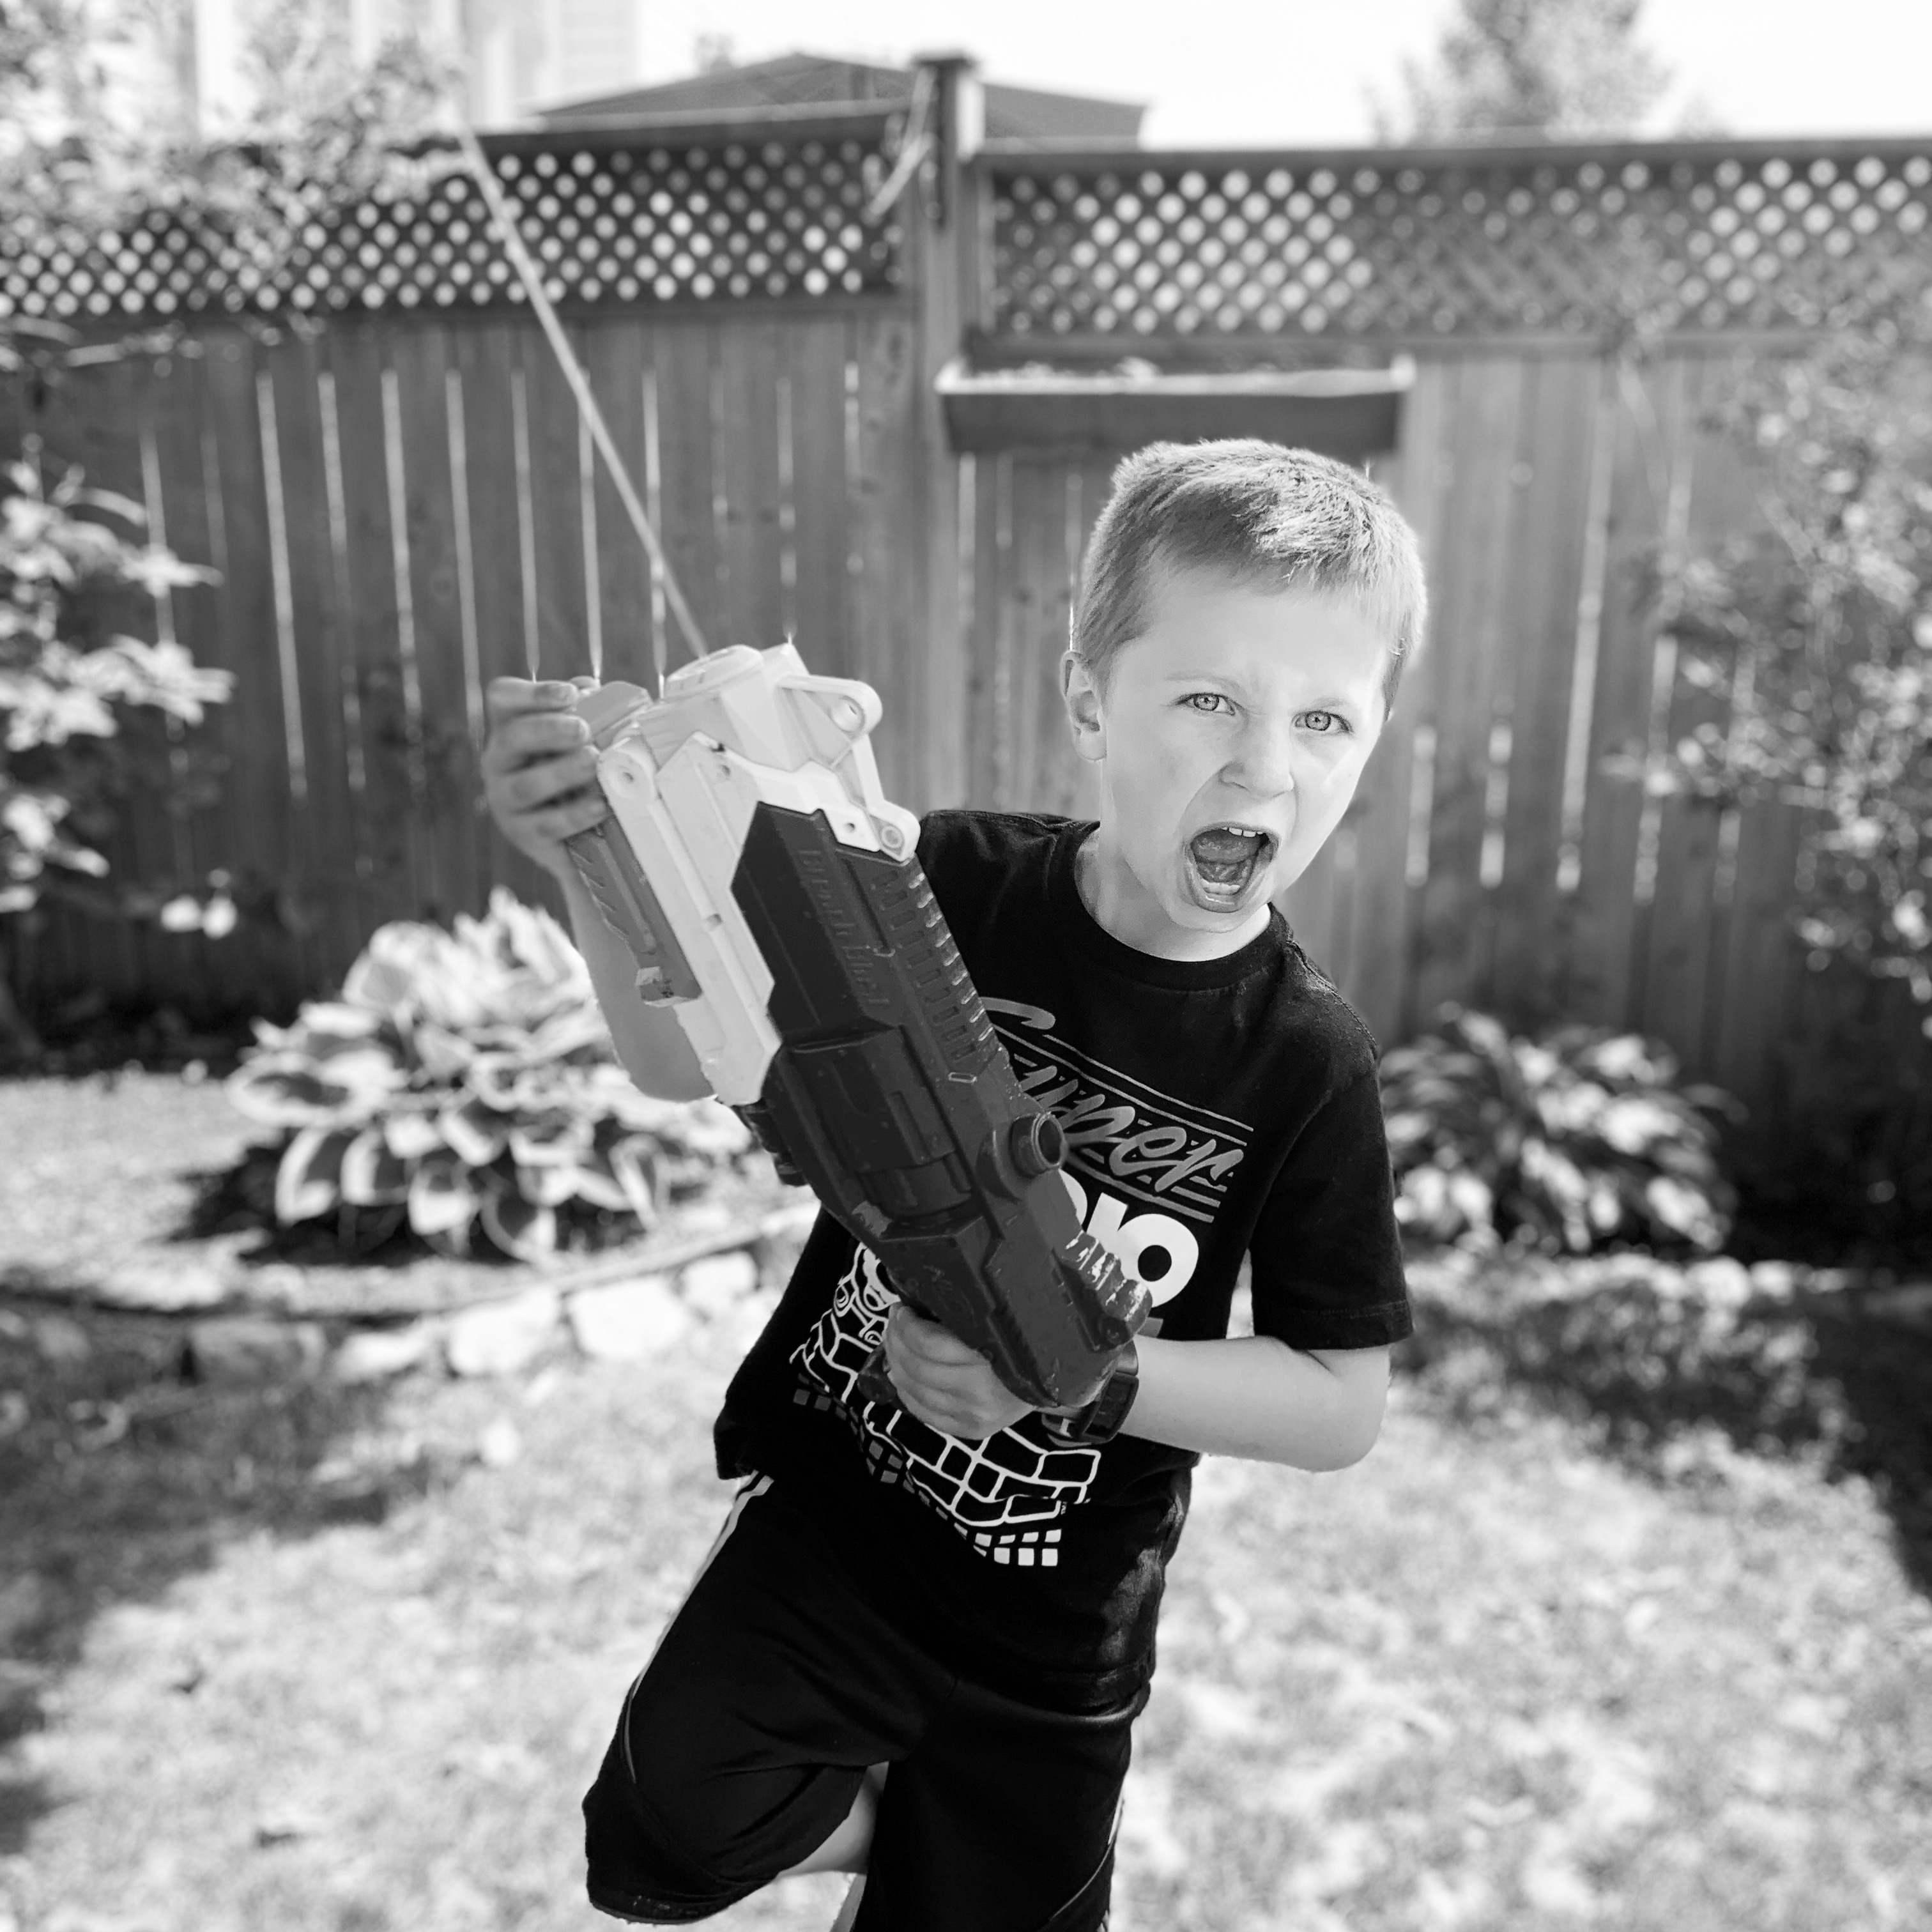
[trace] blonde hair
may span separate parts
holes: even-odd
[[[1151,588],[1160,569],[1214,570],[1276,588],[1324,592],[1356,602],[1389,643],[1382,686],[1386,708],[1392,708],[1402,670],[1420,640],[1426,615],[1426,590],[1418,539],[1391,498],[1361,472],[1330,458],[1254,439],[1188,444],[1155,443],[1120,463],[1087,548],[1072,625],[1071,652],[1103,692],[1118,650],[1146,629]]]

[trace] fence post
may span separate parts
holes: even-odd
[[[925,526],[923,638],[911,641],[923,664],[920,736],[922,744],[919,803],[922,807],[962,802],[966,790],[968,645],[962,595],[959,465],[948,440],[934,382],[941,368],[961,351],[980,296],[978,205],[971,158],[981,139],[981,88],[972,59],[961,53],[920,56],[917,67],[931,74],[930,150],[904,203],[908,262],[918,305],[914,409]]]

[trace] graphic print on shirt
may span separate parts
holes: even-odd
[[[1148,1286],[1156,1307],[1179,1294],[1196,1272],[1204,1228],[1211,1222],[1246,1148],[1244,1124],[1178,1102],[1079,1053],[1053,1036],[1054,1016],[1043,1010],[988,998],[984,1001],[1024,1090],[1058,1119],[1069,1142],[1064,1178],[1082,1226],[1112,1251],[1126,1271]],[[861,1440],[874,1476],[889,1486],[902,1484],[937,1511],[979,1552],[996,1562],[1050,1567],[1057,1563],[1060,1518],[1089,1495],[1100,1462],[1098,1448],[1054,1444],[1033,1414],[980,1443],[950,1436],[908,1412],[855,1396],[856,1382],[880,1342],[896,1293],[877,1257],[860,1245],[828,1309],[794,1352],[802,1377],[795,1400],[842,1413]]]

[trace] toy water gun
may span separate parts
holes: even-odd
[[[634,960],[638,998],[671,1010],[716,1094],[750,1123],[786,1179],[807,1182],[824,1207],[884,1263],[901,1298],[986,1357],[1006,1388],[1038,1408],[1077,1403],[1103,1376],[1147,1316],[1149,1294],[1079,1223],[1058,1172],[1065,1148],[1060,1126],[1022,1091],[914,856],[918,821],[883,796],[869,740],[880,704],[866,684],[810,675],[790,644],[723,649],[670,673],[656,700],[635,685],[605,683],[579,700],[598,752],[598,777],[612,816],[568,846],[586,890]],[[867,1396],[898,1405],[878,1354],[859,1384]]]
[[[792,646],[710,652],[502,189],[472,132],[458,134],[466,166],[695,662],[667,674],[664,626],[652,632],[659,697],[626,683],[602,683],[578,701],[599,750],[598,778],[614,815],[568,844],[586,889],[635,960],[638,997],[674,1012],[716,1095],[746,1117],[788,1178],[808,1182],[824,1206],[884,1263],[902,1298],[985,1355],[1008,1388],[1038,1408],[1078,1402],[1114,1367],[1148,1314],[1150,1297],[1078,1223],[1058,1172],[1065,1149],[1058,1124],[1024,1096],[968,978],[914,854],[917,821],[883,797],[868,740],[880,706],[866,685],[809,675]],[[1046,1421],[1060,1440],[1104,1439],[1105,1415]],[[880,1350],[859,1378],[864,1394],[898,1406]]]

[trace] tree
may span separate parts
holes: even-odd
[[[198,667],[164,617],[170,592],[210,576],[148,541],[140,506],[94,488],[30,436],[16,452],[0,452],[0,1054],[32,1053],[37,1042],[8,988],[9,939],[51,897],[104,916],[152,919],[169,929],[220,935],[236,919],[226,878],[112,880],[101,848],[142,766],[158,762],[178,804],[208,789],[185,734],[230,692],[230,675]],[[190,136],[178,115],[129,113],[107,53],[129,46],[131,0],[0,0],[0,222],[22,238],[52,235],[76,256],[158,209],[269,278],[301,230],[408,178],[398,148],[430,128],[446,94],[449,76],[413,40],[392,40],[364,67],[350,61],[345,38],[301,0],[272,0],[254,23],[256,112],[235,140],[209,143]],[[91,340],[66,326],[0,316],[0,370],[38,393],[109,362],[182,347],[180,328]]]
[[[1658,584],[1660,624],[1676,640],[1678,674],[1686,685],[1727,698],[1726,718],[1702,724],[1673,746],[1652,782],[1729,806],[1778,798],[1805,812],[1797,929],[1817,967],[1842,959],[1877,977],[1904,981],[1932,1022],[1932,296],[1868,328],[1831,334],[1797,356],[1766,358],[1749,370],[1719,415],[1757,473],[1765,528],[1691,558]]]
[[[1676,675],[1695,725],[1651,761],[1634,746],[1618,761],[1628,776],[1725,810],[1777,801],[1799,814],[1792,923],[1811,970],[1842,982],[1826,1006],[1833,1030],[1829,1073],[1786,1096],[1792,1130],[1765,1150],[1764,1196],[1842,1238],[1921,1243],[1932,1226],[1932,1052],[1903,1049],[1901,1004],[1932,1040],[1932,294],[1898,297],[1886,314],[1748,366],[1718,415],[1756,476],[1762,526],[1658,570],[1654,594],[1658,631],[1674,643]]]
[[[1636,34],[1641,0],[1459,0],[1458,12],[1430,63],[1403,62],[1404,102],[1393,112],[1376,103],[1375,116],[1378,138],[1389,141],[1421,141],[1473,136],[1550,136],[1630,132],[1656,103],[1667,83],[1666,70]]]

